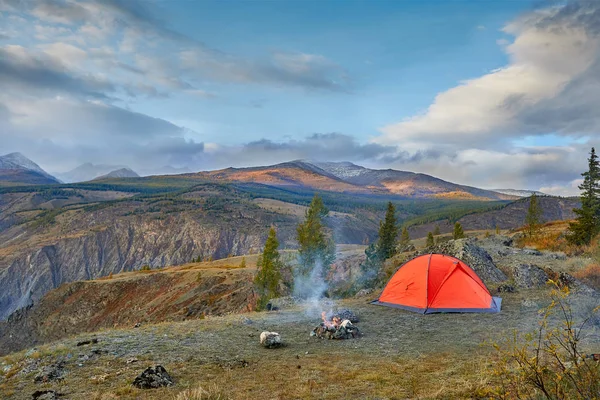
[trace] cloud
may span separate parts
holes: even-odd
[[[578,137],[583,132],[599,131],[600,127],[599,120],[591,111],[600,102],[600,94],[597,90],[600,68],[600,39],[598,17],[600,3],[585,2],[536,10],[510,23],[504,28],[505,32],[514,36],[514,41],[504,47],[510,59],[508,65],[480,77],[466,80],[458,86],[438,94],[425,113],[411,117],[383,128],[383,135],[376,140],[383,143],[405,140],[422,143],[432,143],[465,144],[479,146],[502,143],[508,139],[525,135],[545,134],[552,132]]]
[[[481,76],[464,80],[454,87],[438,94],[426,111],[382,128],[381,135],[373,139],[374,143],[389,145],[402,142],[402,148],[409,156],[399,157],[394,165],[399,168],[410,168],[439,176],[446,179],[490,188],[513,185],[528,188],[544,188],[553,193],[573,193],[572,183],[586,167],[585,158],[591,146],[599,144],[600,118],[597,111],[600,107],[600,2],[581,1],[541,8],[523,14],[503,27],[504,33],[513,36],[513,40],[499,39],[498,44],[510,58],[508,64]],[[541,138],[536,143],[543,143],[550,134],[563,139],[561,145],[541,147],[537,146],[522,147],[514,145],[524,137]]]
[[[568,197],[573,196],[578,196],[581,194],[581,190],[577,187],[583,182],[583,179],[576,179],[564,185],[546,186],[542,186],[539,190],[546,194],[558,196]]]
[[[106,98],[108,93],[116,90],[112,83],[100,76],[90,74],[84,75],[76,75],[56,59],[45,55],[32,53],[23,47],[15,45],[0,46],[0,83],[5,88],[11,89],[21,93],[26,92],[32,94],[46,91],[53,95],[67,93],[77,95],[83,95],[98,98]]]
[[[213,143],[208,143],[204,145],[205,153],[203,158],[197,165],[188,165],[194,169],[211,169],[215,168],[255,166],[285,162],[298,159],[308,159],[318,161],[352,161],[361,163],[378,164],[387,157],[394,157],[396,153],[395,147],[372,144],[362,144],[358,142],[351,136],[338,133],[316,133],[303,138],[276,142],[271,140],[263,139],[236,146],[224,146]]]

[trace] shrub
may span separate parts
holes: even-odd
[[[583,353],[580,344],[584,332],[587,326],[598,313],[600,307],[596,307],[586,319],[579,320],[575,317],[568,300],[569,290],[567,286],[559,289],[557,283],[551,282],[555,286],[552,292],[552,302],[547,308],[540,310],[542,318],[536,331],[523,335],[516,332],[500,344],[494,344],[498,357],[492,371],[496,384],[490,388],[489,397],[497,399],[596,399],[600,390],[600,364]],[[559,317],[561,323],[551,327],[552,317]]]
[[[147,265],[143,265],[140,269],[140,271],[142,271],[146,272],[151,270],[151,267],[150,266],[146,264]]]
[[[589,265],[583,269],[579,270],[573,274],[574,276],[590,286],[600,290],[600,264],[594,264]]]

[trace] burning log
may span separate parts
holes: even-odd
[[[325,312],[323,312],[322,317],[323,321],[311,332],[311,336],[315,336],[322,339],[326,338],[329,339],[339,339],[337,340],[355,338],[360,337],[360,330],[348,319],[343,320],[336,316],[335,316],[330,320],[328,320]]]
[[[335,317],[343,321],[344,320],[349,320],[354,324],[360,322],[359,317],[352,311],[348,309],[344,309],[342,310],[338,310],[332,313],[329,317],[329,319],[333,319]]]

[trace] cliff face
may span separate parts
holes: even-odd
[[[198,257],[202,259],[227,257],[230,253],[236,255],[257,252],[262,244],[270,219],[258,220],[253,224],[242,223],[214,225],[188,215],[178,215],[161,220],[146,220],[141,218],[118,220],[96,232],[91,232],[74,237],[66,237],[19,254],[14,254],[8,267],[0,272],[0,318],[5,319],[11,312],[32,302],[36,302],[46,293],[64,283],[79,280],[87,280],[115,273],[140,269],[145,264],[153,268],[186,263]],[[289,238],[290,230],[281,231],[283,241]]]
[[[251,311],[255,303],[252,281],[254,274],[255,257],[248,257],[247,268],[238,268],[241,258],[232,258],[215,263],[202,263],[151,271],[138,271],[104,278],[99,280],[68,283],[50,292],[39,302],[32,306],[21,309],[11,315],[8,320],[0,323],[0,354],[4,354],[41,343],[84,332],[96,331],[103,328],[132,327],[136,324],[176,321],[235,312]]]

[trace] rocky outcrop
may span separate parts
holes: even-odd
[[[544,287],[549,278],[547,273],[544,270],[537,266],[532,264],[519,264],[514,266],[512,270],[512,276],[515,283],[518,287],[523,288],[529,289],[533,288]]]
[[[508,278],[502,271],[498,269],[491,257],[484,249],[476,245],[476,241],[472,239],[459,239],[437,244],[431,248],[427,249],[419,254],[439,253],[449,255],[457,258],[463,261],[472,268],[483,281],[495,283],[506,281]]]
[[[158,388],[171,386],[175,384],[173,380],[164,367],[160,365],[156,365],[155,367],[149,367],[145,370],[133,381],[132,385],[140,389],[154,389]]]

